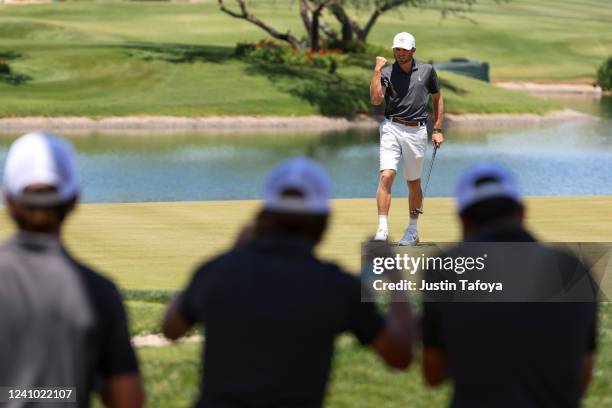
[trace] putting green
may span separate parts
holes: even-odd
[[[257,201],[208,201],[202,202],[142,203],[126,204],[83,204],[69,221],[65,235],[68,246],[77,257],[111,277],[123,288],[136,289],[176,289],[182,286],[197,264],[229,247],[241,227],[251,219],[261,204]],[[548,241],[589,242],[612,242],[612,196],[589,196],[585,197],[527,197],[527,222],[529,227],[540,239]],[[333,202],[333,215],[331,227],[320,249],[320,254],[354,271],[358,270],[360,243],[374,233],[377,221],[375,199],[340,199]],[[425,213],[418,225],[422,241],[449,242],[460,238],[459,226],[454,214],[454,201],[449,198],[428,198],[425,203]],[[393,202],[389,221],[391,238],[396,240],[401,237],[407,218],[407,200],[397,197]],[[3,214],[0,223],[0,237],[4,239],[11,231],[10,223]]]

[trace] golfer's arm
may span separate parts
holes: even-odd
[[[370,88],[370,99],[372,104],[376,106],[380,105],[384,100],[385,91],[385,87],[382,86],[381,81],[381,71],[375,70],[371,81]]]
[[[423,353],[423,374],[426,381],[430,386],[437,386],[444,382],[448,376],[448,365],[446,352],[442,349],[431,347],[425,347]]]
[[[444,113],[443,99],[441,93],[439,92],[432,95],[432,107],[434,115],[434,128],[442,128],[443,119]]]
[[[171,340],[175,340],[182,336],[192,327],[192,323],[185,320],[180,311],[180,294],[168,306],[162,322],[162,331],[164,335]]]

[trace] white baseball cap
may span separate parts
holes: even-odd
[[[37,132],[24,135],[16,140],[10,147],[5,164],[3,186],[4,191],[20,203],[41,206],[51,206],[64,203],[75,197],[78,193],[77,172],[75,162],[75,154],[71,144],[63,138],[44,132]],[[56,191],[47,193],[35,193],[31,194],[25,193],[25,188],[35,184],[42,184],[55,187]]]
[[[395,35],[393,42],[392,49],[397,48],[403,48],[401,49],[411,50],[416,47],[415,37],[411,34],[406,32],[402,32]]]
[[[265,181],[264,204],[265,209],[279,212],[303,214],[328,214],[330,210],[330,178],[323,166],[312,160],[301,157],[284,160],[270,171]],[[286,194],[291,191],[301,193],[297,195]]]
[[[511,173],[504,166],[489,162],[484,162],[475,165],[469,168],[463,173],[458,182],[456,189],[457,211],[461,213],[473,205],[486,200],[496,198],[506,198],[514,201],[520,204],[521,200],[517,183]]]

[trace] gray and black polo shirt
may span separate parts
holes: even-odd
[[[89,407],[91,391],[99,384],[103,385],[105,379],[119,375],[138,372],[137,362],[130,342],[125,313],[119,293],[113,283],[77,262],[67,253],[57,236],[20,232],[0,248],[0,344],[0,386],[20,388],[43,387],[76,387],[76,407]],[[9,407],[31,406],[32,403],[13,402]]]
[[[435,70],[431,64],[426,64],[414,59],[411,72],[407,72],[402,69],[397,62],[382,69],[381,76],[382,87],[386,87],[385,96],[385,117],[395,117],[405,120],[425,121],[428,115],[427,106],[430,94],[438,93],[440,90],[439,80]]]

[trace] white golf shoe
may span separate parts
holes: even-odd
[[[398,245],[403,246],[414,246],[418,244],[419,243],[419,239],[418,232],[415,230],[407,229],[404,235],[400,241],[399,240]]]
[[[374,241],[387,241],[388,239],[388,229],[382,228],[378,228],[374,238]]]

